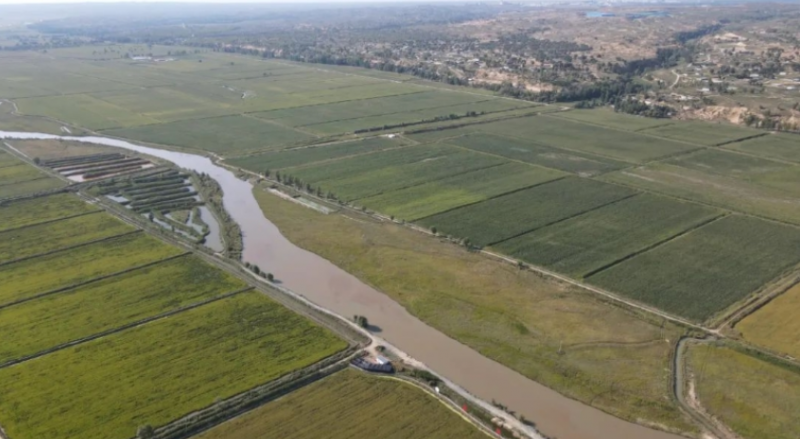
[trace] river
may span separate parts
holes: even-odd
[[[417,319],[386,295],[376,290],[319,256],[295,246],[284,237],[275,225],[265,218],[252,193],[252,184],[237,178],[234,173],[203,156],[142,146],[111,138],[59,136],[39,133],[0,132],[1,139],[48,139],[83,142],[123,148],[167,160],[183,168],[208,174],[219,183],[224,193],[223,204],[233,218],[240,225],[244,239],[243,259],[273,273],[283,286],[300,294],[319,305],[343,316],[362,315],[381,328],[379,336],[428,366],[432,370],[486,401],[495,399],[535,422],[539,430],[546,435],[560,439],[677,439],[682,437],[647,428],[624,421],[559,394],[484,356]]]

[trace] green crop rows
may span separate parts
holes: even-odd
[[[725,148],[744,152],[764,157],[791,161],[795,163],[800,163],[800,137],[794,134],[776,133],[750,139],[740,142],[725,145]]]
[[[762,134],[764,133],[758,130],[735,126],[728,124],[713,124],[697,121],[682,122],[645,129],[639,132],[682,141],[704,145],[716,145]]]
[[[590,277],[590,282],[681,316],[700,321],[736,302],[800,261],[800,230],[795,228],[752,218],[733,215],[714,222],[661,246],[637,256]]]
[[[0,369],[3,396],[0,403],[4,429],[10,437],[17,439],[70,439],[74,438],[115,439],[133,437],[141,424],[162,425],[176,418],[209,405],[219,398],[226,398],[320,360],[347,346],[330,333],[255,292],[241,294],[113,335],[56,352],[16,366]]]
[[[11,202],[6,204],[0,204],[0,231],[12,229],[23,226],[35,224],[75,215],[96,211],[98,210],[71,194],[59,194],[51,196],[35,198]]]
[[[566,178],[465,207],[459,208],[423,219],[421,223],[429,227],[436,227],[440,232],[460,238],[467,238],[477,245],[490,245],[534,230],[622,199],[636,194],[628,189],[577,178]]]

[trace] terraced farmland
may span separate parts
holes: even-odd
[[[714,209],[655,196],[644,194],[615,203],[501,243],[496,248],[502,252],[536,265],[541,265],[577,277],[582,277],[596,270],[672,237],[723,214]]]
[[[480,201],[558,178],[564,175],[559,172],[545,168],[517,163],[508,163],[501,165],[469,172],[416,186],[384,193],[380,195],[363,199],[361,203],[371,209],[409,221],[413,221],[464,205]]]
[[[162,425],[178,417],[211,404],[218,398],[226,398],[291,371],[309,365],[346,347],[345,343],[331,334],[257,293],[251,292],[238,295],[72,348],[65,349],[14,367],[0,369],[0,381],[4,389],[0,410],[3,414],[3,426],[10,437],[21,439],[90,437],[100,439],[117,439],[134,436],[139,425]]]
[[[577,178],[566,178],[468,206],[459,208],[423,219],[419,222],[428,227],[436,227],[439,232],[461,238],[467,238],[479,246],[491,245],[592,210],[637,194],[632,190]]]
[[[703,321],[748,295],[786,270],[800,263],[800,232],[797,228],[737,215],[732,215],[695,230],[681,237],[589,277],[592,283],[675,314],[697,321]]]
[[[383,439],[408,439],[425,438],[448,439],[484,439],[488,437],[433,397],[401,381],[365,375],[351,370],[345,370],[306,387],[202,434],[197,439],[246,439],[271,436],[287,439],[339,439],[359,437],[379,437]],[[301,424],[296,419],[305,419]]]

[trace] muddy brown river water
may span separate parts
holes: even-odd
[[[386,295],[376,290],[319,256],[295,246],[283,236],[278,228],[265,218],[252,193],[252,184],[238,179],[230,170],[214,164],[208,157],[141,146],[115,139],[100,137],[74,137],[32,133],[0,132],[0,139],[62,139],[124,148],[168,160],[183,168],[206,173],[218,181],[224,192],[224,206],[241,227],[244,237],[243,260],[253,263],[274,274],[284,287],[302,295],[317,304],[343,316],[363,315],[380,328],[379,336],[480,398],[499,401],[536,423],[537,427],[543,434],[560,439],[677,439],[682,437],[646,428],[624,421],[559,394],[484,356],[417,319]]]

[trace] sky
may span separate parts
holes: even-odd
[[[364,3],[391,2],[395,3],[413,1],[427,1],[425,0],[0,0],[0,5],[5,4],[58,4],[81,3],[118,3],[122,2],[131,3],[173,3],[177,2],[184,3],[281,3],[285,4],[290,3]],[[459,1],[463,3],[471,0],[427,0],[428,2],[453,1]]]

